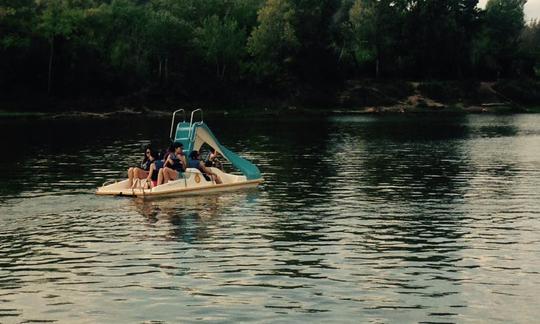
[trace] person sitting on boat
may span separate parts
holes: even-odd
[[[200,156],[198,151],[195,150],[190,153],[189,157],[188,166],[190,168],[195,168],[199,170],[203,175],[207,181],[213,181],[217,184],[221,184],[222,182],[218,175],[211,171],[209,167],[208,169],[201,160],[200,162]]]
[[[205,166],[208,167],[215,167],[223,171],[223,166],[220,160],[219,159],[219,152],[217,152],[217,150],[211,147],[210,152],[205,162]]]
[[[161,170],[164,166],[164,164],[168,157],[171,152],[174,152],[173,144],[171,144],[167,150],[164,150],[160,152],[158,152],[158,155],[155,161],[151,164],[148,177],[147,178],[147,182],[151,184],[151,187],[154,187],[158,185],[158,181],[160,172],[162,172]]]
[[[166,161],[169,155],[175,151],[174,144],[175,143],[171,143],[168,149],[161,152],[162,158],[160,159],[164,162]]]
[[[135,180],[146,179],[148,176],[151,164],[155,161],[156,157],[155,151],[154,151],[149,144],[145,149],[144,157],[139,167],[132,167],[128,169],[129,187],[133,187],[137,181]]]
[[[166,183],[171,180],[177,180],[185,170],[187,165],[185,156],[183,153],[183,144],[179,142],[174,142],[173,147],[174,151],[169,153],[165,160],[163,168],[159,170],[158,174],[157,185],[160,185]]]
[[[157,186],[159,173],[163,167],[164,163],[164,161],[160,159],[156,159],[150,166],[149,172],[147,178],[147,183],[150,183],[152,188],[153,187]]]

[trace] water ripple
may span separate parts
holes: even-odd
[[[417,118],[340,117],[318,120],[208,122],[220,139],[235,151],[254,160],[262,169],[265,182],[260,189],[199,197],[176,198],[147,202],[129,199],[96,197],[92,192],[103,180],[124,177],[126,168],[137,163],[142,143],[155,139],[162,145],[165,120],[136,120],[128,124],[113,121],[99,121],[34,125],[36,130],[51,134],[48,142],[35,144],[35,136],[23,132],[15,120],[0,131],[20,140],[12,148],[17,160],[0,160],[0,166],[13,172],[0,175],[0,322],[119,322],[123,323],[276,321],[297,322],[456,322],[465,321],[534,322],[540,314],[536,308],[540,283],[540,203],[540,150],[540,116],[473,116],[444,120]],[[96,127],[109,129],[96,134]],[[18,148],[29,145],[28,152]]]

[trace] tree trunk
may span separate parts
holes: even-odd
[[[380,60],[377,56],[375,70],[375,78],[378,79],[379,79],[380,73]]]
[[[220,77],[222,81],[224,78],[226,68],[226,64],[224,64],[222,70],[221,75],[222,76]]]
[[[165,60],[164,72],[165,74],[165,83],[168,83],[168,77],[169,73],[168,72],[168,57],[166,57]]]
[[[381,44],[381,27],[382,23],[380,13],[380,8],[376,8],[376,24],[375,29],[376,27],[375,34],[375,48],[376,54],[375,52],[376,57],[375,68],[375,78],[379,80],[380,72],[380,68]]]
[[[47,92],[50,96],[52,89],[52,69],[53,65],[54,49],[54,37],[53,37],[49,40],[50,44],[50,53],[48,69],[48,79]]]
[[[379,39],[379,34],[378,30],[376,34],[375,47],[375,60],[376,58],[375,65],[375,78],[378,79],[379,79],[380,75],[380,68],[381,46],[379,42],[380,38]]]
[[[162,60],[160,56],[159,60],[158,73],[158,78],[161,84],[162,74]]]

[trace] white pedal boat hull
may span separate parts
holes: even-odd
[[[244,176],[236,175],[225,173],[216,168],[211,168],[213,172],[217,174],[223,182],[222,184],[217,184],[211,181],[207,181],[199,170],[195,169],[187,169],[182,178],[151,188],[143,188],[144,182],[141,181],[141,185],[136,185],[134,189],[129,187],[129,180],[124,180],[99,187],[96,192],[97,195],[127,196],[148,199],[163,197],[167,197],[193,195],[235,190],[257,187],[264,179],[249,180]]]

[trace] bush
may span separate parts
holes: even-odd
[[[509,80],[499,81],[496,85],[495,83],[494,89],[506,98],[521,104],[530,105],[540,105],[540,82],[532,80],[524,79],[526,80]]]
[[[476,81],[432,81],[428,82],[424,82],[419,85],[419,91],[426,97],[439,101],[447,103],[456,103],[466,101],[478,101],[479,95],[478,89],[480,84]]]
[[[345,88],[340,94],[339,100],[341,105],[346,107],[357,106],[363,107],[372,106],[384,106],[393,105],[406,98],[414,93],[414,87],[408,82],[396,80],[387,80],[381,81],[366,79],[361,80],[350,80],[346,82]]]
[[[374,86],[381,92],[397,100],[401,100],[406,98],[414,94],[414,89],[413,85],[409,82],[402,81],[398,80],[387,80],[389,81],[375,83]]]

